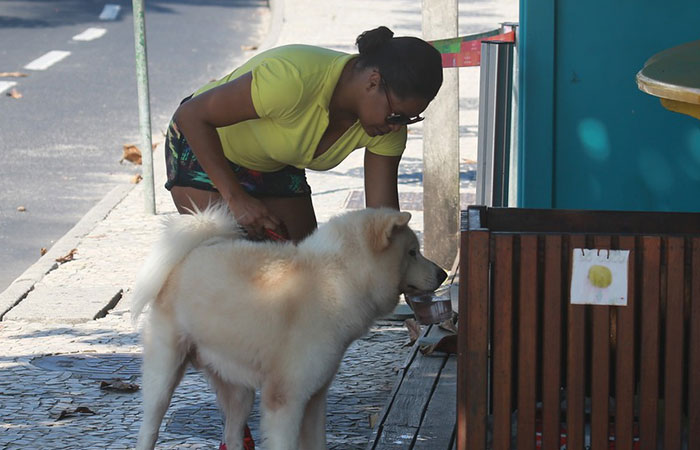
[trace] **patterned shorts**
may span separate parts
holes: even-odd
[[[229,165],[236,175],[237,179],[246,192],[255,197],[289,197],[306,196],[311,194],[311,189],[307,182],[304,170],[289,166],[274,172],[262,172],[245,168],[229,161]],[[190,187],[210,191],[217,191],[215,186],[200,165],[184,136],[179,131],[172,120],[167,131],[165,153],[167,176],[166,189],[170,190],[173,186]]]

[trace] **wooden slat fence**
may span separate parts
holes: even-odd
[[[626,449],[700,449],[700,214],[506,209],[476,206],[465,211],[462,217],[459,349],[457,383],[457,450],[495,449],[585,449]],[[571,305],[569,300],[572,253],[574,248],[629,249],[628,306]]]

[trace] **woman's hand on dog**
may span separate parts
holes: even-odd
[[[273,230],[280,230],[281,220],[273,215],[263,202],[243,192],[237,196],[232,198],[227,202],[230,209],[239,225],[245,229],[251,239],[261,239],[266,236],[265,229]]]

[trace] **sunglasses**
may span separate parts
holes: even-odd
[[[391,112],[392,113],[385,118],[386,123],[393,125],[407,125],[416,123],[424,120],[424,118],[419,115],[412,118],[403,114],[398,114],[393,112],[394,110],[388,92],[388,86],[386,82],[382,76],[381,80],[386,97]]]

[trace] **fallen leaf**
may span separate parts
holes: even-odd
[[[241,45],[241,49],[244,51],[253,51],[258,49],[258,46],[254,45]]]
[[[22,206],[18,206],[20,207],[17,207],[17,211],[20,212],[26,212],[26,207]]]
[[[431,343],[433,344],[425,344],[419,345],[419,351],[424,355],[429,355],[433,353],[436,343]]]
[[[85,414],[86,415],[92,415],[97,414],[89,408],[85,406],[80,406],[74,409],[66,409],[61,411],[56,419],[56,421],[68,418],[74,417]]]
[[[77,249],[75,248],[69,251],[69,253],[62,257],[56,258],[55,261],[62,264],[63,263],[73,260],[74,258],[75,253],[77,253]]]
[[[137,184],[143,179],[141,175],[139,174],[135,174],[131,179],[131,183],[133,184]]]
[[[118,378],[117,379],[106,381],[101,381],[100,385],[100,389],[104,390],[108,390],[122,392],[137,392],[140,388],[137,384],[125,382]]]
[[[469,159],[463,159],[462,163],[463,162],[465,164],[477,164],[477,161]]]
[[[27,77],[28,75],[29,74],[18,72],[0,72],[0,77]]]
[[[452,333],[455,334],[457,333],[457,327],[453,321],[451,320],[453,319],[447,319],[439,324],[438,326],[439,328]]]
[[[134,145],[123,145],[123,156],[120,163],[126,160],[138,165],[142,165],[142,155],[140,150]]]
[[[14,89],[12,89],[6,93],[6,95],[12,98],[18,99],[23,97],[23,96],[20,92],[13,88]]]
[[[377,413],[373,413],[368,416],[369,421],[369,427],[370,429],[374,429],[379,419],[379,414]]]
[[[457,335],[456,334],[452,335],[449,335],[442,338],[437,344],[434,351],[438,351],[450,354],[456,354],[458,348],[457,339]]]
[[[43,246],[40,250],[40,255],[42,256],[46,254],[47,253],[47,249],[44,247]]]
[[[454,335],[449,335],[442,338],[436,343],[432,343],[420,346],[419,350],[425,355],[429,355],[435,352],[438,352],[450,354],[457,354],[457,334],[452,334]]]
[[[406,319],[404,322],[409,334],[409,339],[405,346],[412,346],[415,342],[420,336],[421,332],[421,328],[415,319]]]

